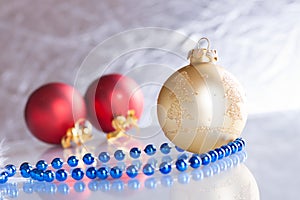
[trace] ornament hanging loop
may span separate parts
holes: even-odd
[[[80,119],[75,123],[74,127],[68,129],[65,136],[62,138],[61,143],[62,147],[65,148],[69,148],[73,146],[73,145],[78,146],[84,145],[84,143],[92,138],[92,126],[90,122],[84,119]]]
[[[190,61],[192,65],[196,65],[202,63],[216,63],[218,59],[217,52],[216,50],[211,50],[210,47],[210,42],[208,38],[204,37],[203,37],[199,39],[197,43],[197,47],[189,51],[188,56],[187,58],[191,60]],[[200,45],[201,41],[203,41],[204,39],[207,43],[207,48],[201,48]]]
[[[201,47],[201,41],[205,40],[207,43],[207,48],[205,49],[209,50],[210,48],[210,42],[208,38],[204,37],[203,37],[199,39],[197,43],[197,49],[201,49],[200,45]]]

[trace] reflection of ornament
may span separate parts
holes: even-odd
[[[233,140],[239,136],[244,128],[247,116],[245,105],[245,99],[243,90],[241,86],[233,76],[218,65],[214,64],[217,60],[216,50],[209,50],[209,42],[206,38],[202,38],[208,41],[208,49],[200,48],[194,49],[190,51],[189,56],[191,63],[172,74],[164,84],[160,92],[158,99],[158,120],[166,136],[176,145],[183,149],[196,153],[202,153],[209,150],[223,145]]]
[[[62,139],[66,134],[66,133],[69,128],[74,126],[74,122],[86,116],[86,108],[84,100],[80,94],[71,86],[61,83],[50,83],[41,87],[33,92],[29,98],[26,105],[25,112],[25,120],[28,127],[32,134],[40,140],[47,143],[56,144],[60,144]]]
[[[134,112],[133,121],[141,116],[143,108],[143,95],[141,90],[137,83],[132,79],[126,76],[118,74],[109,74],[101,77],[90,85],[87,91],[85,96],[88,110],[89,118],[92,124],[97,128],[102,130],[106,133],[112,132],[116,130],[112,123],[115,118],[123,116],[124,119],[128,116],[128,112]]]

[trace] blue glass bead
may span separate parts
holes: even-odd
[[[147,155],[151,156],[155,154],[156,152],[156,148],[153,144],[149,144],[145,147],[144,151]]]
[[[187,164],[184,159],[178,159],[175,164],[178,171],[182,171],[181,172],[186,170],[187,168]]]
[[[45,171],[43,175],[43,179],[47,182],[52,182],[54,180],[55,176],[54,172],[50,170],[46,170],[48,171]]]
[[[115,150],[114,156],[116,160],[121,161],[125,158],[125,155],[123,151],[121,150],[117,150],[116,152]]]
[[[116,167],[111,168],[110,173],[111,177],[115,179],[120,178],[122,175],[122,171],[119,167],[115,166]]]
[[[58,169],[60,170],[56,171],[55,176],[56,174],[56,180],[61,181],[65,181],[66,180],[68,175],[66,171],[67,170],[62,169]]]
[[[244,147],[246,146],[245,140],[242,138],[238,138],[234,141],[241,141]]]
[[[43,178],[44,174],[43,176],[43,171],[37,168],[35,168],[30,171],[30,175],[33,180],[43,181],[44,179]]]
[[[79,159],[75,156],[70,156],[67,161],[68,165],[71,167],[76,167],[78,165]]]
[[[83,156],[83,161],[86,165],[90,165],[94,162],[94,158],[91,153],[88,153]]]
[[[162,162],[159,167],[159,171],[163,174],[167,174],[171,172],[172,169],[170,164],[166,162]]]
[[[207,153],[203,154],[200,155],[200,156],[202,163],[201,161],[202,165],[207,165],[211,162],[211,158],[209,154]]]
[[[108,176],[108,171],[106,167],[101,167],[97,170],[97,174],[98,178],[102,179],[103,180],[107,178]]]
[[[110,156],[108,152],[101,152],[98,157],[98,158],[101,162],[106,163],[110,160]]]
[[[15,175],[16,173],[16,167],[14,165],[8,164],[10,165],[6,165],[5,168],[9,178],[10,177],[11,177]]]
[[[46,170],[48,166],[47,162],[44,160],[39,160],[36,164],[36,168],[39,170]]]
[[[189,160],[190,166],[195,169],[195,168],[199,168],[201,164],[201,158],[199,156],[195,155],[193,155]]]
[[[7,182],[8,180],[8,173],[7,172],[4,172],[0,173],[0,184],[3,184]]]
[[[54,158],[51,163],[51,166],[55,169],[60,169],[63,165],[63,160],[60,158]]]
[[[138,168],[134,165],[130,165],[128,168],[127,166],[126,173],[130,178],[133,178],[137,176],[138,174]]]
[[[29,163],[25,162],[23,163],[22,163],[19,170],[20,170],[21,174],[21,176],[23,176],[25,178],[29,178],[30,176],[30,172],[32,168],[32,167]]]
[[[75,183],[74,185],[74,189],[76,192],[80,192],[79,193],[84,191],[85,189],[85,183],[81,181],[79,181]]]
[[[86,171],[86,176],[90,179],[95,179],[97,176],[97,171],[95,167],[89,167]]]
[[[241,141],[237,140],[233,142],[238,146],[238,151],[237,149],[238,153],[240,151],[242,151],[243,147],[243,143]]]
[[[214,161],[218,160],[218,153],[216,151],[212,150],[207,153],[211,156],[211,162],[216,162]]]
[[[139,148],[135,147],[131,149],[130,152],[130,156],[135,159],[139,158],[141,153],[141,150]]]
[[[72,178],[76,180],[80,180],[84,177],[84,173],[82,169],[80,168],[76,168],[72,170],[71,174]]]
[[[215,151],[217,152],[218,156],[218,160],[220,160],[224,157],[225,153],[225,150],[221,148],[216,148]]]
[[[175,146],[175,149],[179,152],[184,152],[186,150],[179,148],[181,147]]]
[[[231,149],[231,154],[235,154],[238,150],[238,147],[236,143],[232,142],[228,143],[228,145]]]
[[[224,145],[220,147],[225,151],[225,155],[223,156],[228,157],[231,153],[231,149],[228,145]]]
[[[171,146],[167,143],[163,143],[160,147],[160,151],[164,154],[169,154],[171,150]]]
[[[148,163],[149,164],[145,164],[143,168],[143,173],[148,176],[150,176],[154,174],[154,169],[152,165]]]

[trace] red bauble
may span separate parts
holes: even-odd
[[[41,87],[33,92],[29,98],[25,110],[25,120],[28,127],[32,134],[37,138],[47,143],[56,144],[60,144],[63,136],[65,135],[68,128],[71,128],[78,119],[86,117],[86,108],[84,100],[82,96],[73,87],[63,83],[50,83]]]
[[[135,115],[138,119],[142,114],[144,101],[143,94],[138,84],[132,79],[128,77],[118,74],[108,74],[110,75],[105,75],[94,81],[89,87],[87,91],[85,96],[87,104],[87,108],[89,116],[89,119],[94,126],[98,129],[104,131],[106,134],[115,130],[112,126],[112,120],[117,116],[122,115],[126,117],[129,110],[135,110]]]

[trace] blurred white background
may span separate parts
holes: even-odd
[[[124,1],[116,0],[98,1],[94,0],[86,1],[75,0],[71,1],[49,0],[42,1],[32,0],[0,0],[0,88],[0,125],[2,129],[0,139],[4,138],[8,141],[24,139],[32,137],[26,127],[23,117],[23,110],[28,97],[36,88],[48,82],[56,81],[77,84],[83,94],[85,85],[77,80],[91,82],[90,76],[77,77],[81,65],[84,59],[93,48],[116,34],[137,28],[158,27],[174,31],[178,34],[195,41],[204,36],[209,37],[213,48],[218,50],[220,59],[219,64],[235,75],[246,89],[249,105],[249,122],[243,135],[249,140],[249,167],[257,179],[261,192],[262,199],[283,199],[280,197],[294,197],[299,180],[299,173],[296,177],[290,172],[297,171],[296,163],[292,161],[300,156],[292,152],[299,145],[300,75],[300,2],[289,0],[258,0],[242,1],[238,0],[214,1],[193,0],[189,1]],[[167,66],[174,70],[188,63],[183,58],[188,47],[184,40],[170,38],[160,45],[164,48],[180,52],[177,59],[157,49],[140,50],[134,53],[130,52],[123,56],[109,60],[105,55],[110,55],[131,44],[145,44],[148,48],[154,37],[136,38],[132,35],[124,43],[114,42],[103,54],[103,60],[95,70],[103,69],[109,65],[111,71],[126,73],[138,65],[151,67],[151,63]],[[155,91],[145,95],[148,100],[155,100]],[[156,35],[155,39],[165,39],[164,35]],[[150,80],[153,74],[147,74],[144,79]]]

